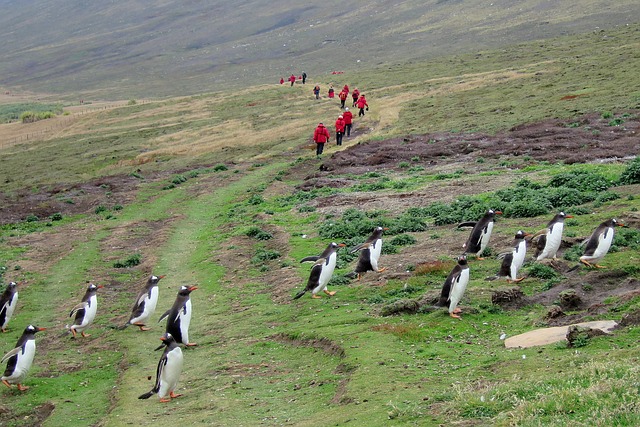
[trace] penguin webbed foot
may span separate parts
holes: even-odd
[[[332,296],[335,295],[336,291],[332,291],[324,290],[324,293],[328,295],[328,296]]]
[[[21,384],[17,384],[17,387],[19,391],[25,391],[29,389],[29,386],[25,386]]]
[[[177,394],[172,391],[171,393],[170,391],[170,398],[176,398],[182,396],[182,394]]]
[[[461,316],[458,314],[454,312],[450,313],[449,312],[450,317],[457,319],[461,319]]]
[[[6,380],[2,380],[2,382],[6,387],[10,388],[12,387],[10,383]]]
[[[199,345],[196,343],[186,343],[185,346],[189,347],[193,347]]]
[[[377,269],[377,272],[380,273],[386,271],[387,269],[388,268],[384,267],[380,269]]]
[[[314,294],[312,294],[311,298],[314,299],[321,299],[321,296]]]

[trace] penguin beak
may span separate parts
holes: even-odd
[[[385,231],[390,229],[387,227],[383,227],[383,231],[384,229]]]
[[[620,222],[619,222],[615,225],[622,227],[626,227],[626,225],[624,223]]]
[[[102,285],[97,285],[96,287],[99,289],[100,289],[105,287]]]
[[[188,289],[189,291],[193,291],[198,289],[198,287],[196,286],[190,286]]]
[[[573,215],[566,215],[565,218],[573,218]]]
[[[43,327],[37,327],[36,330],[39,331],[44,331],[47,329]]]
[[[347,245],[343,243],[341,243],[337,245],[340,247],[344,247]]]
[[[493,213],[499,215],[503,214],[502,211],[496,211]]]
[[[160,275],[162,276],[157,276],[159,280],[160,279],[164,279],[162,278],[166,277],[166,275]]]

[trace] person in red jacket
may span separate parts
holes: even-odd
[[[296,80],[296,77],[293,73],[289,78],[289,80],[291,84],[291,86],[293,86]]]
[[[349,137],[351,132],[353,114],[349,110],[348,106],[342,115],[345,125],[346,136]]]
[[[324,144],[329,141],[330,135],[328,130],[321,121],[316,128],[314,132],[313,139],[316,144],[316,153],[319,157],[322,153],[324,148]]]
[[[338,146],[341,146],[346,124],[344,120],[343,115],[339,115],[335,123],[336,133],[336,142]]]
[[[338,96],[341,102],[341,104],[340,108],[343,109],[345,108],[345,103],[348,96],[348,93],[343,90],[343,91],[340,92]]]
[[[362,94],[359,98],[356,105],[359,109],[358,117],[363,116],[365,115],[365,107],[368,112],[368,104],[364,94]]]
[[[357,103],[360,93],[358,89],[356,88],[353,89],[352,96],[353,102],[352,107],[356,107]]]
[[[335,92],[333,86],[334,85],[331,85],[328,91],[328,97],[330,98],[334,98],[334,94]]]

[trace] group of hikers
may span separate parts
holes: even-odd
[[[349,108],[344,106],[349,95],[349,86],[345,84],[338,96],[341,102],[340,108],[344,110],[338,117],[335,123],[336,137],[336,145],[341,146],[345,132],[347,137],[350,137],[353,121],[353,115]],[[314,131],[313,140],[316,145],[316,155],[319,156],[323,153],[325,143],[329,142],[330,136],[329,131],[321,121]],[[353,100],[352,107],[359,108],[358,116],[364,116],[366,111],[369,109],[365,95],[360,93],[355,87],[351,94]],[[332,84],[329,90],[329,99],[334,97],[335,91]],[[314,93],[318,99],[320,89],[317,84],[314,88]]]

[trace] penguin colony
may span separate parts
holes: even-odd
[[[190,296],[197,286],[181,286],[172,307],[161,316],[159,322],[166,319],[166,326],[161,345],[156,350],[164,349],[157,366],[155,384],[149,392],[140,395],[138,399],[147,399],[157,393],[161,402],[167,402],[181,395],[175,393],[183,365],[183,354],[180,344],[188,347],[198,345],[189,340],[189,327],[193,311]],[[463,247],[464,251],[443,284],[438,306],[447,307],[451,317],[459,319],[461,310],[458,305],[463,296],[470,279],[470,270],[466,254],[474,255],[477,260],[482,260],[481,255],[489,243],[496,217],[501,211],[488,210],[478,222],[467,222],[460,224],[458,228],[471,226],[472,230]],[[506,277],[509,282],[519,282],[518,273],[525,260],[528,240],[536,244],[535,260],[555,259],[562,240],[565,219],[573,217],[560,211],[547,225],[544,229],[532,235],[520,230],[516,233],[512,251],[498,256],[503,260],[497,277]],[[1,359],[0,363],[6,363],[6,369],[0,379],[4,385],[10,388],[15,385],[21,391],[29,389],[23,383],[32,365],[36,353],[35,334],[46,329],[28,325],[14,347]],[[346,244],[332,242],[320,255],[305,257],[301,262],[314,262],[306,287],[293,296],[295,301],[309,291],[312,298],[320,298],[320,291],[331,297],[337,292],[328,290],[327,286],[333,275],[337,260],[337,251]],[[137,326],[142,331],[149,330],[148,324],[154,315],[158,300],[159,291],[158,282],[165,277],[152,275],[137,295],[128,322],[117,329],[124,329],[129,325]],[[625,225],[615,219],[609,219],[598,226],[587,241],[584,253],[579,262],[591,268],[606,268],[599,264],[612,246],[615,227]],[[360,252],[355,270],[348,276],[360,280],[363,274],[369,271],[381,273],[386,268],[379,268],[379,262],[382,251],[382,235],[386,228],[376,227],[370,237],[363,243],[351,249],[351,253]],[[85,332],[92,324],[97,314],[97,294],[102,285],[90,284],[80,303],[71,310],[69,317],[73,318],[73,324],[66,326],[75,339],[79,331],[83,338],[91,336]],[[5,333],[15,311],[18,299],[18,284],[11,282],[0,297],[0,330]]]

